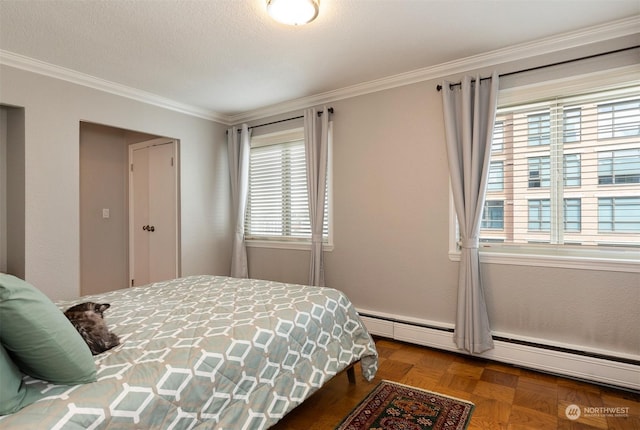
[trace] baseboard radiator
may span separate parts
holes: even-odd
[[[516,366],[571,378],[629,390],[640,393],[640,356],[634,356],[608,353],[607,351],[586,350],[576,345],[553,345],[541,340],[511,336],[504,333],[494,333],[494,349],[477,356]],[[453,326],[435,322],[403,317],[365,310],[357,309],[370,334],[392,339],[458,353],[462,353],[453,342]]]

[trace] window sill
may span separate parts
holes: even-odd
[[[307,251],[311,249],[311,242],[301,241],[288,241],[266,240],[257,240],[245,240],[246,247],[259,248],[284,249],[291,250],[305,250]],[[329,243],[323,243],[323,251],[333,251],[334,245]]]
[[[562,268],[587,270],[610,271],[636,273],[640,273],[640,252],[636,250],[628,251],[615,251],[563,249],[534,249],[524,247],[511,249],[480,249],[480,262],[487,264],[496,264],[530,266]],[[460,251],[449,251],[449,261],[460,261]]]

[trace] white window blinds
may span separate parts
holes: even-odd
[[[485,211],[481,233],[481,242],[513,244],[539,244],[611,247],[640,247],[640,87],[628,88],[500,108],[497,113],[492,152],[492,167],[486,199]],[[502,175],[496,174],[494,167],[502,163]],[[495,181],[502,179],[502,188]]]
[[[307,241],[311,239],[303,130],[297,129],[287,132],[253,138],[250,155],[249,188],[247,207],[245,218],[245,238],[251,240]],[[328,216],[329,199],[325,198],[324,234],[327,238],[329,221]]]

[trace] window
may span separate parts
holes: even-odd
[[[603,152],[598,153],[598,184],[615,184],[640,183],[640,148],[631,149]]]
[[[485,202],[481,227],[489,229],[498,229],[502,230],[504,227],[504,201],[490,200]]]
[[[512,88],[501,95],[495,123],[495,133],[492,149],[488,191],[481,220],[480,243],[481,260],[512,264],[539,264],[560,267],[585,267],[584,261],[591,261],[589,268],[601,267],[607,270],[637,271],[638,251],[640,247],[640,86],[612,86],[584,78],[577,87],[581,92],[562,97],[554,95],[554,88],[559,94],[566,91],[566,81],[559,81],[556,87],[546,82],[543,86],[544,100],[529,87],[523,90],[523,98],[517,94],[518,88]],[[454,260],[457,255],[455,211],[452,216],[451,256]],[[588,85],[601,85],[607,89],[599,92]],[[500,151],[495,151],[499,140]],[[499,177],[502,189],[497,187]]]
[[[502,190],[492,189],[487,200],[501,202],[502,232],[498,235],[505,239],[505,245],[515,244],[546,243],[551,245],[578,244],[583,247],[614,243],[631,247],[640,246],[640,165],[640,87],[629,89],[587,94],[514,105],[498,109],[495,122],[500,128],[503,148],[499,164],[511,166],[509,174],[502,172]],[[481,237],[499,237],[491,231],[498,224],[492,223],[492,214],[483,215]],[[489,184],[497,175],[497,168],[492,161]],[[496,211],[497,208],[486,205],[485,211]],[[634,234],[619,235],[614,233],[623,231]]]
[[[581,108],[575,108],[571,109],[564,110],[563,115],[563,139],[564,143],[571,143],[580,142],[581,138]]]
[[[493,135],[491,150],[493,152],[499,152],[503,151],[504,145],[504,123],[500,121],[496,121],[494,128]]]
[[[531,188],[549,187],[550,183],[550,158],[547,156],[543,157],[532,157],[528,158],[528,174],[529,178],[528,187]]]
[[[550,115],[549,113],[537,113],[528,115],[527,119],[528,125],[527,129],[528,139],[528,145],[532,146],[543,145],[548,145],[550,142],[550,132],[551,128]]]
[[[536,199],[534,200],[529,200],[528,205],[528,229],[531,231],[549,231],[551,222],[550,199]]]
[[[487,191],[502,191],[503,189],[504,166],[502,161],[499,161],[490,163],[490,168],[487,187]]]
[[[640,99],[602,104],[598,106],[598,138],[603,139],[636,136],[640,136]]]
[[[251,143],[249,177],[249,189],[245,222],[245,236],[247,240],[264,240],[294,242],[309,242],[311,237],[309,214],[303,128],[295,130],[254,137]],[[323,232],[326,241],[329,236],[329,187],[327,187]]]
[[[581,229],[581,198],[569,198],[564,200],[564,230],[567,232],[579,232]]]
[[[581,166],[580,161],[581,157],[580,154],[565,154],[563,160],[563,178],[565,187],[579,187],[581,184]]]
[[[640,197],[607,197],[598,199],[598,226],[600,231],[607,232],[640,232]]]

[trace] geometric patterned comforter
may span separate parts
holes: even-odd
[[[110,303],[112,307],[104,313],[107,324],[120,337],[121,345],[95,357],[98,382],[72,386],[53,385],[25,376],[29,390],[43,397],[18,413],[0,418],[1,429],[267,429],[312,394],[334,375],[359,360],[364,378],[372,379],[377,369],[377,353],[373,342],[349,300],[338,290],[266,281],[209,276],[193,276],[140,287],[135,287],[56,304],[62,309],[84,301]]]

